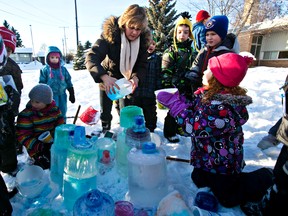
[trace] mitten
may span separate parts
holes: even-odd
[[[75,98],[74,89],[75,88],[71,87],[67,89],[69,93],[69,100],[71,103],[75,103]]]
[[[171,116],[175,117],[182,111],[189,107],[189,104],[186,104],[185,101],[186,100],[184,96],[180,95],[178,91],[176,93],[160,92],[157,97],[157,99],[161,104],[170,109],[170,112]]]

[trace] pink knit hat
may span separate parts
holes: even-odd
[[[211,71],[216,79],[223,85],[227,87],[234,87],[239,85],[240,83],[244,78],[248,69],[248,66],[252,63],[253,59],[253,58],[247,56],[243,57],[237,54],[233,53],[227,53],[219,56],[212,57],[209,61],[208,64]]]
[[[11,48],[13,53],[14,53],[16,46],[17,41],[15,33],[12,31],[3,26],[1,26],[0,29],[0,36],[1,34],[5,44],[5,46]]]
[[[201,10],[197,13],[196,18],[196,22],[200,22],[205,19],[207,19],[211,16],[210,15],[207,11],[203,10]]]
[[[60,53],[58,52],[52,52],[48,54],[50,55],[48,56],[54,56],[60,58]]]

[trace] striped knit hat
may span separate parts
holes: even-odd
[[[0,34],[0,70],[4,67],[7,61],[7,54],[4,42]]]
[[[6,47],[7,47],[11,48],[13,53],[14,53],[16,47],[17,41],[15,33],[12,31],[3,26],[0,26],[0,34],[2,37],[4,41]]]

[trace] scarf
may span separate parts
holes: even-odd
[[[138,55],[140,43],[140,37],[139,37],[135,40],[130,42],[126,37],[124,32],[122,32],[121,35],[121,41],[120,60],[120,71],[124,77],[128,80],[130,79],[132,72],[132,70],[136,61]]]

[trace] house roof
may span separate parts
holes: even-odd
[[[251,32],[255,33],[259,32],[260,33],[264,33],[278,31],[287,31],[288,29],[288,16],[287,16],[280,18],[276,18],[272,20],[267,20],[263,22],[256,23],[249,26],[244,26],[241,32],[243,33],[246,32]]]
[[[16,47],[14,54],[15,53],[31,53],[32,54],[33,53],[32,48],[24,48]]]

